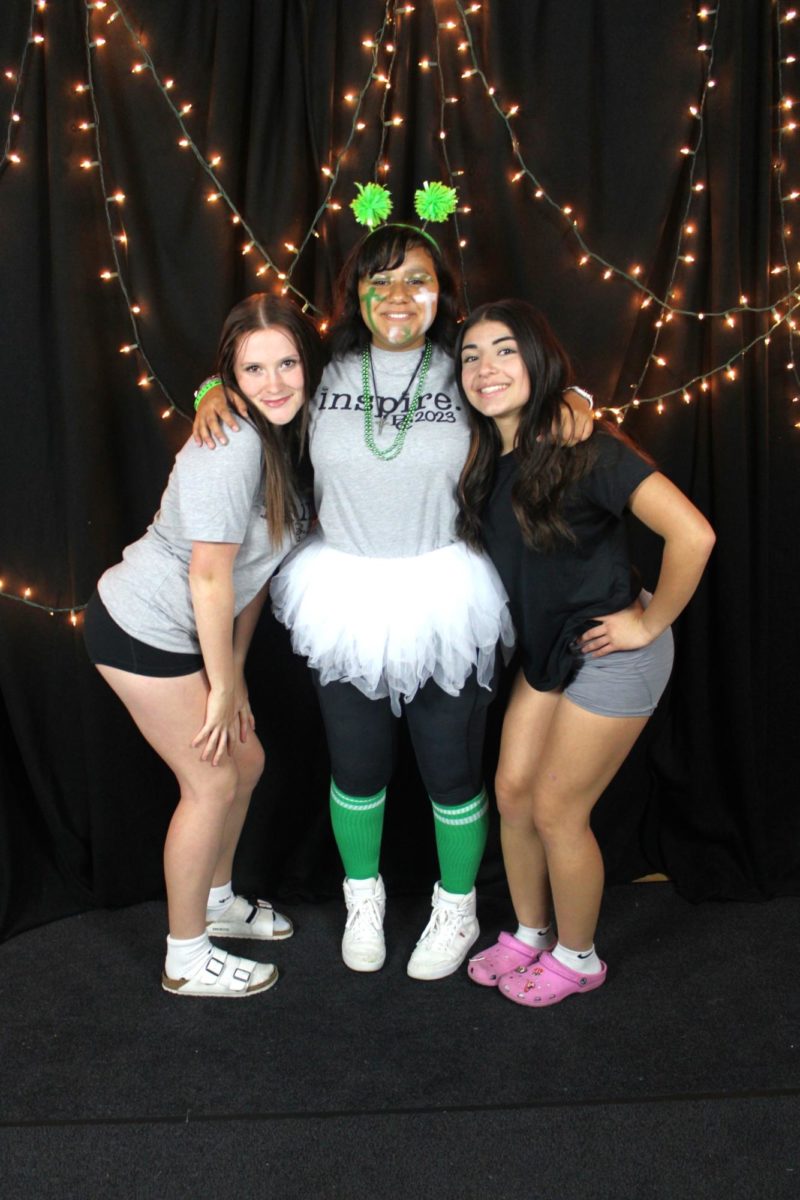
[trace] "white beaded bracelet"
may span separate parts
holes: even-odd
[[[562,395],[569,391],[573,391],[588,402],[590,409],[594,409],[594,399],[592,394],[582,387],[576,385],[572,385],[568,388],[564,388]]]

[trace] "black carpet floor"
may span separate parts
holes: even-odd
[[[165,912],[162,904],[86,914],[27,933],[0,947],[0,1194],[3,1200],[69,1198],[273,1197],[277,1200],[537,1197],[682,1200],[799,1200],[800,1180],[800,900],[689,906],[666,883],[609,888],[598,947],[610,966],[602,989],[545,1010],[524,1010],[459,975],[427,985],[407,979],[404,965],[428,914],[424,898],[389,900],[386,967],[376,975],[353,975],[338,959],[342,912],[339,902],[292,907],[297,936],[279,944],[227,944],[278,963],[283,976],[272,991],[239,1003],[168,997],[158,987]],[[486,945],[511,919],[506,899],[481,898],[479,910]]]

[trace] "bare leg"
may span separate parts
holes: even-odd
[[[593,943],[603,889],[604,871],[601,854],[589,822],[592,808],[618,770],[646,723],[646,717],[611,718],[588,712],[560,695],[541,751],[532,783],[532,814],[545,854],[560,944],[577,951],[588,949]]]
[[[235,795],[225,823],[220,852],[212,878],[212,886],[221,886],[231,881],[234,856],[249,807],[252,793],[263,772],[264,760],[264,752],[258,739],[251,730],[245,743],[237,743],[234,755],[238,773],[238,781]]]
[[[646,722],[646,718],[609,718],[585,711],[557,692],[542,693],[532,689],[521,673],[516,680],[504,722],[496,784],[504,862],[516,916],[522,924],[544,928],[554,907],[561,944],[575,950],[586,950],[593,942],[604,882],[603,861],[589,822],[592,808],[621,765]]]
[[[209,889],[219,865],[229,869],[254,782],[253,772],[262,754],[259,741],[252,732],[244,746],[250,747],[249,767],[240,779],[238,764],[242,743],[215,767],[200,760],[200,750],[191,748],[191,741],[203,723],[209,686],[204,672],[164,679],[136,675],[104,665],[97,668],[126,706],[143,735],[177,776],[181,796],[169,827],[164,853],[170,934],[179,939],[195,938],[205,931],[206,907]]]
[[[559,693],[542,693],[532,690],[520,671],[515,682],[504,720],[495,787],[500,819],[500,831],[505,869],[516,917],[520,923],[535,928],[544,928],[551,921],[552,905],[544,849],[533,819],[532,789],[538,763],[559,698]]]

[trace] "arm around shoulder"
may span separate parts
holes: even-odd
[[[564,390],[561,407],[560,431],[566,445],[573,445],[586,440],[591,436],[594,424],[592,395],[581,387],[573,386]],[[557,433],[558,429],[553,429],[553,434]]]
[[[239,427],[234,414],[229,407],[228,397],[221,383],[206,389],[197,389],[202,393],[198,403],[192,431],[195,442],[199,445],[205,444],[209,449],[214,449],[217,441],[222,445],[228,444],[223,425],[234,431],[238,431]],[[233,394],[229,397],[242,418],[247,416],[246,404],[237,394]]]

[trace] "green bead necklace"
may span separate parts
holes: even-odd
[[[363,350],[361,362],[362,386],[364,409],[364,440],[372,454],[384,461],[391,461],[400,454],[408,431],[412,423],[419,404],[433,352],[433,346],[430,340],[426,339],[418,382],[410,405],[400,425],[394,441],[386,448],[379,447],[375,442],[373,424],[373,398],[370,391],[371,352],[369,346]]]

